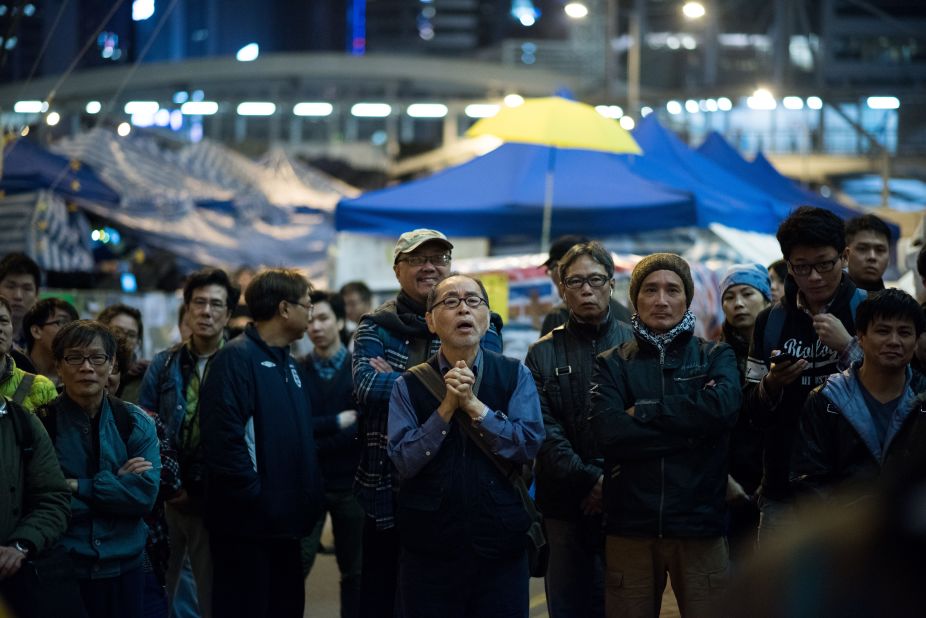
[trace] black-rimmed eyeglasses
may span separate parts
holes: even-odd
[[[109,355],[98,353],[96,354],[87,355],[77,354],[68,354],[63,357],[65,363],[71,366],[79,366],[83,365],[85,361],[89,361],[92,366],[101,366],[107,363],[111,358]]]
[[[575,276],[568,277],[563,280],[563,285],[568,289],[581,289],[583,285],[587,283],[591,288],[601,288],[611,279],[605,275],[595,274],[587,277]]]
[[[488,305],[487,300],[479,296],[468,296],[464,298],[460,298],[455,296],[451,296],[436,302],[431,307],[432,311],[437,306],[442,305],[449,309],[455,309],[459,307],[461,303],[465,303],[470,308],[476,308],[483,304]]]
[[[815,270],[818,274],[825,274],[832,271],[841,258],[838,256],[833,259],[810,264],[794,264],[788,261],[788,263],[792,270],[793,274],[804,277],[810,275],[811,270]]]

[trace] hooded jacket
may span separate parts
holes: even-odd
[[[789,274],[785,286],[785,296],[780,305],[774,304],[757,315],[749,358],[747,361],[743,413],[750,422],[765,430],[761,495],[776,500],[788,500],[792,494],[789,479],[791,453],[801,411],[808,396],[813,389],[825,383],[828,377],[842,370],[840,354],[832,350],[820,340],[813,325],[813,318],[797,305],[798,287]],[[810,365],[794,382],[783,387],[781,395],[777,401],[772,401],[761,385],[762,378],[767,374],[770,364],[770,353],[772,349],[782,350],[807,361]],[[850,335],[855,335],[853,297],[866,294],[858,289],[844,273],[835,294],[828,307],[828,311],[840,320]],[[780,332],[769,347],[766,340],[766,332],[771,312],[784,309]]]
[[[878,434],[861,390],[857,365],[830,378],[825,385],[813,391],[808,398],[799,422],[799,429],[792,456],[791,481],[797,491],[826,495],[837,486],[855,485],[873,481],[879,477],[882,467],[893,447],[896,437],[919,410],[921,404],[915,401],[918,394],[926,390],[926,379],[907,368],[905,387],[888,425],[883,445],[879,442]]]
[[[589,388],[597,354],[634,338],[632,329],[610,313],[606,323],[597,326],[578,322],[571,314],[565,325],[558,327],[530,346],[525,363],[532,373],[538,389],[546,436],[536,460],[535,478],[537,507],[548,517],[565,520],[575,520],[581,516],[579,504],[595,485],[602,473],[603,460],[589,422]],[[562,360],[557,359],[557,338],[562,338],[567,357]]]

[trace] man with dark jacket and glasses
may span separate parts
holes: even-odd
[[[596,355],[633,338],[632,329],[612,311],[610,300],[614,287],[614,262],[609,252],[598,242],[584,242],[572,246],[558,262],[559,289],[569,313],[565,324],[555,328],[530,347],[525,363],[532,373],[539,392],[546,436],[536,462],[536,494],[538,507],[545,515],[545,529],[550,549],[550,559],[545,581],[548,608],[551,618],[578,616],[592,618],[604,616],[604,565],[602,525],[603,460],[589,421],[589,388]]]
[[[743,412],[752,422],[765,429],[762,484],[759,491],[760,524],[758,539],[762,542],[792,521],[792,495],[789,480],[791,451],[804,402],[811,391],[861,357],[861,351],[855,338],[855,310],[866,295],[844,272],[845,231],[843,222],[832,212],[820,208],[800,207],[780,224],[777,235],[788,269],[783,300],[757,315],[750,355],[747,361]]]

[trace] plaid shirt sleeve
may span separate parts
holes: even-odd
[[[363,318],[354,334],[354,346],[352,370],[353,374],[355,396],[362,406],[383,405],[388,405],[389,400],[394,382],[401,375],[400,371],[384,372],[379,372],[370,365],[370,359],[377,357],[386,359],[387,355],[384,342],[377,326],[371,319]]]

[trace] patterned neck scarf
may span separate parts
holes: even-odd
[[[635,334],[655,347],[659,352],[662,359],[667,348],[681,333],[693,333],[695,324],[695,316],[687,309],[682,319],[676,326],[666,332],[661,334],[654,334],[640,319],[637,312],[631,318],[631,324]]]

